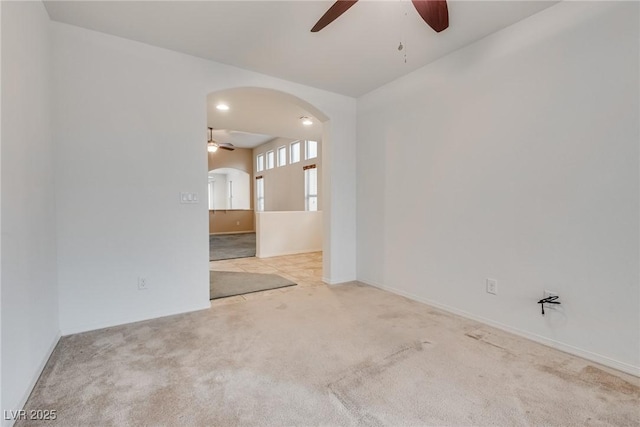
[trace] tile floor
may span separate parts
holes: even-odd
[[[211,301],[212,306],[234,304],[279,293],[285,293],[297,288],[304,287],[326,286],[322,279],[322,252],[309,253],[266,258],[258,258],[254,257],[215,261],[210,262],[210,271],[223,271],[277,274],[296,283],[297,287],[289,287],[218,299]]]

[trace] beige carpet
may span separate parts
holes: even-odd
[[[640,390],[637,378],[621,374],[554,350],[377,289],[354,283],[335,287],[315,286],[286,288],[234,304],[218,305],[203,311],[66,337],[60,342],[28,402],[27,409],[57,409],[58,419],[54,426],[137,425],[200,426],[288,426],[329,425],[333,426],[478,425],[524,426],[529,425],[567,426],[604,425],[631,426],[640,424]]]
[[[210,261],[231,259],[253,257],[256,255],[256,233],[239,233],[235,234],[217,234],[219,235],[209,234],[210,256]]]

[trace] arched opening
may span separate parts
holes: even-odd
[[[328,138],[327,125],[329,119],[324,113],[309,103],[293,95],[272,89],[253,87],[242,87],[213,92],[207,96],[207,124],[215,146],[222,148],[208,152],[209,181],[213,171],[223,168],[236,168],[248,172],[251,183],[249,209],[241,211],[227,205],[228,210],[222,211],[209,208],[210,238],[210,254],[216,252],[216,244],[227,247],[227,242],[246,242],[248,233],[255,233],[256,257],[261,260],[285,257],[292,270],[306,271],[305,276],[297,278],[306,283],[321,283],[326,266],[329,230],[329,196],[323,184],[323,176],[328,167],[328,157],[324,148]],[[213,269],[230,265],[210,257]],[[244,263],[231,265],[232,270],[248,265]],[[218,199],[222,201],[222,193],[218,193]],[[285,276],[293,276],[289,270]]]
[[[227,167],[216,168],[208,172],[208,198],[209,210],[246,210],[250,209],[251,202],[250,189],[251,182],[249,173],[239,169]]]

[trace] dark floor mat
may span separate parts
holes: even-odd
[[[210,250],[210,261],[239,258],[255,257],[256,253],[256,237],[255,233],[240,233],[236,234],[212,235],[209,236]]]

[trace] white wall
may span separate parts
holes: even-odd
[[[322,150],[322,156],[323,164],[321,173],[323,224],[323,281],[330,284],[347,282],[356,279],[356,259],[350,256],[356,252],[356,157],[356,144],[350,145],[336,144],[332,142],[333,135],[345,135],[349,139],[356,140],[356,128],[350,126],[350,116],[346,115],[340,120],[333,119],[323,125]]]
[[[250,194],[250,186],[252,183],[250,179],[250,175],[248,173],[238,170],[230,170],[227,175],[228,179],[232,184],[232,199],[231,203],[233,209],[249,209],[251,197]]]
[[[637,3],[563,2],[358,99],[358,279],[481,320],[638,375],[640,371],[639,184],[639,24]],[[538,301],[546,288],[560,293],[563,308],[541,317]],[[485,293],[485,278],[498,279],[499,293],[495,296]]]
[[[251,182],[249,173],[233,168],[218,168],[208,172],[209,182],[214,182],[213,191],[213,204],[214,210],[249,209],[251,200],[250,191]],[[232,197],[230,197],[230,191],[229,184],[231,187]]]
[[[288,211],[286,212],[256,212],[256,256],[260,258],[312,252],[322,251],[322,211],[309,212],[305,211]]]
[[[56,232],[54,180],[50,116],[50,41],[48,33],[49,19],[42,2],[2,2],[2,107],[1,204],[2,236],[1,281],[2,285],[1,328],[2,355],[1,376],[2,398],[0,408],[7,411],[21,409],[59,337],[58,320],[58,299],[56,271]],[[12,425],[11,421],[3,417],[2,425]]]
[[[54,79],[54,114],[58,194],[59,271],[61,328],[64,334],[209,307],[208,274],[207,204],[182,205],[177,202],[179,191],[198,192],[206,201],[207,157],[203,131],[206,127],[206,94],[232,87],[257,86],[280,90],[302,98],[329,116],[332,129],[327,139],[348,154],[331,160],[335,175],[342,182],[330,188],[330,196],[339,207],[345,200],[355,208],[355,100],[324,91],[64,24],[52,23]],[[330,278],[355,277],[355,210],[332,212],[332,223],[325,239],[330,245],[325,272]],[[139,276],[148,278],[149,291],[138,291],[136,283]]]
[[[2,255],[1,250],[2,222],[1,218],[2,206],[1,190],[0,192],[0,307],[2,307]],[[0,410],[3,406],[2,393],[2,388],[1,384],[3,384],[2,379],[2,317],[0,312]],[[1,101],[2,95],[2,45],[1,41],[2,27],[2,3],[0,3],[0,99]],[[2,155],[2,121],[0,118],[0,187],[2,182],[1,172],[2,170],[2,161],[1,163]],[[2,117],[1,110],[2,110],[0,101],[0,117]]]
[[[209,171],[209,182],[214,181],[213,196],[213,206],[220,210],[224,209],[228,209],[227,174],[214,174]]]

